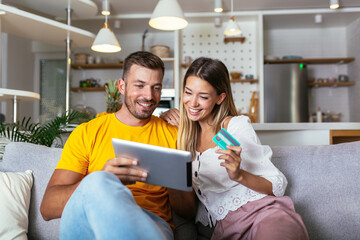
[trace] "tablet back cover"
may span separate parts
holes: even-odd
[[[132,158],[138,160],[138,164],[137,168],[143,169],[148,172],[146,183],[162,186],[184,191],[192,191],[192,179],[191,162],[192,158],[190,152],[146,144],[113,138],[112,143],[116,157],[120,155]]]

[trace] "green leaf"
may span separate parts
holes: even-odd
[[[71,124],[78,123],[81,118],[83,123],[85,119],[90,120],[88,114],[74,110],[67,113],[64,113],[60,116],[55,118],[49,122],[43,125],[36,123],[30,123],[31,117],[23,118],[21,122],[11,123],[0,123],[0,136],[6,137],[12,141],[21,142],[26,142],[48,146],[52,146],[56,140],[57,143],[62,143],[61,134],[65,133],[68,125]],[[58,147],[63,147],[61,146],[57,144]]]

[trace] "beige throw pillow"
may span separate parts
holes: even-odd
[[[27,239],[28,225],[28,217],[30,200],[31,194],[31,190],[33,183],[33,176],[31,170],[28,170],[24,172],[0,172],[0,239]]]

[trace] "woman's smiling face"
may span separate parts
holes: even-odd
[[[197,121],[201,122],[206,121],[211,117],[211,113],[215,105],[221,103],[225,97],[225,92],[218,95],[215,89],[211,84],[204,80],[198,77],[194,76],[189,76],[186,81],[186,83],[183,94],[183,101],[188,117],[192,121]]]

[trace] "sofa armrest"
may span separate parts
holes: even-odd
[[[33,171],[34,183],[31,193],[31,197],[29,215],[29,220],[28,239],[57,239],[59,234],[60,219],[51,220],[47,222],[43,220],[40,211],[40,205],[48,182],[61,156],[62,149],[58,148],[51,148],[44,146],[21,142],[10,142],[6,147],[2,162],[0,164],[0,171],[6,171],[13,172],[31,170]]]

